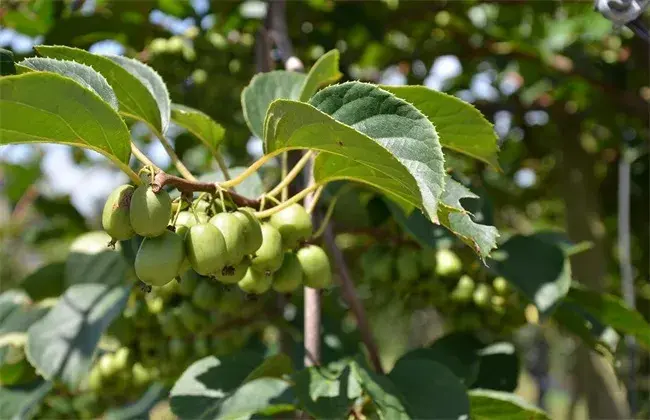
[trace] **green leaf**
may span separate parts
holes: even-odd
[[[466,244],[472,248],[481,258],[485,259],[496,246],[496,241],[499,236],[498,230],[493,226],[479,224],[474,222],[470,214],[464,208],[461,203],[461,199],[474,198],[479,197],[447,175],[445,181],[445,190],[441,198],[442,205],[439,210],[439,219],[441,223],[457,236]]]
[[[264,360],[262,364],[255,368],[246,378],[243,382],[248,382],[257,379],[265,377],[281,378],[286,375],[290,375],[294,372],[291,359],[287,354],[280,353]]]
[[[298,99],[306,76],[300,73],[284,71],[274,71],[266,73],[260,73],[254,76],[249,84],[242,92],[241,97],[241,101],[244,117],[249,128],[254,135],[261,139],[264,139],[264,123],[266,114],[269,107],[274,100],[283,98],[288,99]]]
[[[419,210],[415,210],[407,215],[402,208],[390,200],[384,200],[394,218],[404,231],[408,232],[417,242],[424,246],[434,248],[437,246],[439,240],[446,235],[445,229],[440,226],[433,223]]]
[[[163,118],[157,102],[147,86],[141,82],[140,78],[132,74],[119,64],[107,57],[96,55],[80,49],[61,46],[48,46],[42,45],[35,48],[39,54],[48,57],[76,61],[92,67],[104,76],[113,89],[119,103],[119,109],[122,114],[146,122],[157,130],[163,133]]]
[[[380,419],[393,420],[406,420],[411,418],[407,413],[406,408],[396,387],[386,376],[377,374],[371,371],[362,360],[359,359],[351,363],[352,372],[361,387],[370,398],[377,408],[378,414]]]
[[[469,387],[475,382],[479,372],[480,360],[474,348],[452,346],[445,338],[451,336],[446,336],[438,340],[429,348],[421,348],[412,350],[401,357],[400,360],[417,359],[431,360],[440,363],[456,375],[456,376],[465,386]]]
[[[7,198],[15,205],[23,196],[28,189],[40,178],[42,174],[40,166],[40,159],[35,159],[31,161],[18,164],[13,164],[6,162],[0,163],[0,169],[3,179],[3,195]]]
[[[326,88],[312,98],[311,105],[294,101],[278,100],[270,106],[265,125],[265,143],[267,152],[277,153],[291,149],[312,149],[320,151],[314,166],[314,174],[317,181],[354,180],[370,185],[385,192],[402,205],[423,208],[432,220],[437,221],[438,200],[442,192],[444,179],[443,158],[434,128],[426,118],[414,108],[384,91],[370,84],[352,82]]]
[[[309,71],[300,91],[299,100],[305,102],[309,100],[319,89],[340,79],[342,75],[339,71],[339,51],[335,49],[322,55],[314,64]]]
[[[14,61],[14,57],[12,52],[3,48],[0,48],[0,76],[3,76],[16,74],[16,70]]]
[[[582,310],[573,303],[561,302],[552,315],[553,319],[564,329],[578,337],[593,350],[603,356],[612,363],[614,362],[614,353],[616,346],[611,343],[607,336],[604,336],[596,330],[600,327],[590,320]]]
[[[11,313],[11,312],[21,305],[29,304],[30,302],[29,296],[22,290],[9,290],[0,294],[0,325]]]
[[[533,236],[515,235],[499,247],[498,255],[494,255],[496,262],[494,266],[497,272],[520,290],[529,299],[534,303],[542,316],[548,315],[566,295],[569,290],[571,279],[570,263],[565,257],[564,253],[560,247]]]
[[[275,378],[260,378],[245,384],[239,388],[232,394],[225,398],[222,403],[217,406],[213,406],[206,414],[205,418],[224,419],[222,420],[248,419],[257,414],[269,416],[294,410],[294,397],[292,391],[291,386],[288,382]]]
[[[175,384],[170,393],[170,404],[172,412],[177,416],[183,419],[213,418],[215,416],[208,416],[209,412],[219,410],[226,397],[234,392],[264,359],[260,354],[245,351],[220,358],[212,356],[198,360],[187,368]]]
[[[125,420],[148,419],[150,410],[160,401],[165,398],[167,393],[165,388],[162,384],[154,383],[147,390],[137,401],[124,407],[118,408],[113,408],[106,412],[102,418],[109,420]]]
[[[547,414],[535,406],[527,402],[520,397],[514,394],[496,391],[479,389],[469,391],[469,395],[471,407],[471,418],[475,420],[550,420]]]
[[[497,157],[498,149],[497,138],[492,125],[474,106],[452,95],[430,89],[424,86],[382,86],[382,88],[416,107],[432,122],[438,133],[442,146],[485,162],[499,170],[499,165]]]
[[[47,315],[29,328],[26,354],[29,361],[44,378],[60,380],[72,389],[76,389],[90,368],[95,350],[101,336],[113,319],[119,315],[125,306],[129,295],[129,289],[122,287],[111,287],[100,284],[79,284],[69,288]]]
[[[470,407],[466,389],[455,375],[441,364],[430,360],[422,359],[400,359],[388,376],[402,396],[408,413],[411,418],[459,418],[469,415]]]
[[[563,251],[566,257],[569,257],[588,250],[593,247],[593,243],[587,241],[583,241],[576,244],[568,238],[565,232],[549,230],[547,231],[539,231],[532,235],[530,235],[560,247]]]
[[[260,176],[257,172],[248,177],[234,188],[237,193],[248,198],[254,199],[260,197],[264,192],[264,185]],[[197,179],[202,182],[212,182],[219,183],[225,181],[225,177],[221,171],[217,171],[205,174],[204,174]],[[245,167],[233,167],[228,169],[231,177],[235,178],[249,168]]]
[[[171,103],[169,93],[166,85],[160,75],[153,69],[147,65],[137,60],[121,56],[107,56],[107,58],[118,64],[139,80],[147,89],[155,100],[159,110],[161,125],[160,133],[164,134],[169,124],[171,112]]]
[[[107,245],[111,238],[105,231],[94,231],[81,234],[71,245],[70,252],[65,263],[65,285],[69,286],[84,283],[93,283],[111,285],[115,285],[123,282],[129,268],[124,258],[119,251],[110,249]]]
[[[517,388],[520,370],[520,362],[513,344],[506,342],[496,342],[477,350],[477,354],[480,359],[480,366],[477,378],[472,387],[512,392]]]
[[[171,118],[174,123],[186,129],[201,141],[211,150],[213,154],[217,154],[218,147],[224,138],[225,132],[224,128],[206,114],[198,110],[179,104],[172,104],[171,113]]]
[[[34,72],[15,76],[0,77],[0,113],[3,117],[0,126],[0,145],[15,143],[43,142],[64,144],[87,148],[105,155],[126,172],[130,171],[128,164],[130,156],[130,133],[119,115],[93,92],[83,87],[77,82],[53,73]]]
[[[44,266],[32,273],[23,280],[20,285],[28,294],[33,301],[39,301],[48,298],[57,297],[63,293],[65,287],[64,284],[65,263],[61,262],[56,262]]]
[[[295,393],[301,408],[315,418],[345,418],[354,400],[360,393],[359,385],[351,374],[350,366],[346,365],[341,369],[332,369],[328,367],[310,367],[297,372],[293,377],[295,384]]]
[[[18,64],[37,71],[41,71],[55,73],[68,77],[76,81],[84,87],[94,92],[114,109],[118,111],[118,103],[115,94],[105,78],[91,67],[74,61],[62,60],[51,58],[31,57],[23,60]]]
[[[37,406],[53,387],[53,383],[49,381],[38,381],[31,384],[7,387],[0,385],[0,418],[15,420],[21,420],[31,418]]]
[[[582,308],[602,323],[608,325],[625,334],[633,336],[637,339],[638,343],[646,349],[650,351],[650,325],[638,311],[630,308],[626,304],[622,299],[613,295],[587,289],[582,286],[574,285],[570,290],[567,297],[567,302],[571,302]]]

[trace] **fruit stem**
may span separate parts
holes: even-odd
[[[257,218],[261,219],[269,217],[278,212],[301,200],[313,191],[320,188],[321,184],[315,183],[314,184],[304,189],[289,199],[276,206],[266,210],[254,213]]]
[[[198,181],[191,173],[188,169],[182,162],[174,150],[171,144],[164,135],[148,123],[150,129],[159,140],[166,152],[169,156],[172,162],[175,167],[184,178],[191,181]]]
[[[257,171],[260,167],[273,158],[276,154],[266,154],[256,161],[237,177],[228,181],[223,182],[219,184],[222,188],[230,188],[235,186],[239,184],[243,181],[249,176],[253,173]]]
[[[213,153],[218,165],[224,176],[224,179],[227,181],[231,180],[231,177],[228,168],[222,155],[222,154],[217,151],[217,152]]]
[[[139,161],[145,166],[150,166],[157,170],[161,170],[139,149],[132,141],[131,144],[131,150],[133,154],[136,158]]]
[[[313,151],[307,151],[303,156],[295,165],[290,172],[286,173],[287,157],[287,152],[284,153],[282,162],[283,166],[283,178],[281,182],[269,192],[266,194],[269,196],[275,196],[282,191],[282,201],[286,201],[288,198],[284,196],[288,194],[288,187],[291,182],[297,177],[313,155]],[[287,194],[284,194],[286,190]]]
[[[282,155],[281,162],[281,175],[283,180],[287,178],[288,174],[288,152],[284,152]],[[281,188],[281,200],[285,202],[288,198],[288,185],[289,184],[285,185]]]
[[[315,209],[318,202],[322,194],[324,188],[321,184],[321,187],[318,189],[316,191],[311,198],[307,209],[306,210],[308,214],[312,214]]]
[[[336,203],[340,195],[340,192],[332,199],[317,231],[313,234],[312,238],[318,238],[324,233],[333,213]],[[318,191],[322,191],[322,189]]]

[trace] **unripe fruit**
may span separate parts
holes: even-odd
[[[327,255],[323,249],[315,245],[309,245],[300,249],[296,254],[302,268],[303,274],[303,281],[306,286],[317,289],[325,288],[331,285],[332,281],[332,276],[330,263]]]
[[[285,253],[282,264],[279,270],[274,273],[273,277],[272,288],[276,291],[282,293],[289,293],[297,289],[303,283],[303,274],[300,262],[295,254],[289,251]]]
[[[184,226],[188,227],[188,228],[200,223],[206,223],[209,221],[209,217],[206,213],[201,211],[197,211],[196,217],[193,212],[189,211],[181,211],[178,215],[175,225],[176,227]]]
[[[271,286],[272,282],[272,276],[256,270],[249,268],[246,273],[242,280],[238,282],[239,287],[246,293],[255,294],[262,294],[269,290]]]
[[[217,273],[217,279],[223,283],[228,284],[234,284],[239,282],[245,275],[247,271],[251,264],[250,260],[247,256],[238,264],[228,268],[224,269],[221,273]]]
[[[114,190],[108,197],[103,210],[102,219],[102,224],[105,231],[115,240],[127,240],[134,236],[135,232],[131,226],[130,217],[130,209],[131,199],[135,189],[130,185],[122,185]]]
[[[192,333],[198,333],[209,325],[209,319],[205,313],[196,308],[188,301],[184,301],[183,303],[174,309],[175,314],[177,315],[185,327]]]
[[[220,290],[215,286],[204,280],[199,283],[197,287],[196,287],[192,296],[192,303],[197,307],[208,311],[217,308],[218,306],[220,295]]]
[[[419,264],[419,255],[417,251],[411,248],[405,247],[399,250],[396,264],[398,279],[399,282],[406,285],[414,283],[419,279],[420,275],[418,264]]]
[[[145,238],[141,244],[135,259],[135,271],[138,278],[142,281],[153,286],[163,286],[175,278],[178,274],[185,256],[183,241],[176,233],[167,230],[161,235],[154,238]]]
[[[389,248],[381,245],[375,245],[362,255],[361,260],[361,264],[365,279],[372,283],[376,282],[379,283],[388,282],[393,279],[393,270],[395,259]]]
[[[164,335],[170,337],[177,336],[181,336],[185,333],[185,329],[183,324],[175,312],[171,311],[168,311],[157,314],[158,322],[162,331]]]
[[[261,226],[263,239],[262,244],[256,252],[251,264],[251,268],[264,273],[272,273],[278,270],[282,264],[284,253],[282,242],[282,238],[278,230],[270,224],[265,223]]]
[[[184,296],[190,296],[193,294],[194,290],[200,281],[201,280],[201,276],[193,270],[191,269],[184,272],[180,275],[180,283],[178,289],[179,293]]]
[[[132,228],[137,234],[147,237],[155,237],[164,233],[168,224],[171,214],[171,200],[167,192],[162,190],[155,194],[151,187],[143,185],[135,190],[131,199],[130,210],[130,220]]]
[[[462,275],[459,280],[458,283],[452,292],[451,295],[452,300],[459,302],[465,302],[469,301],[472,297],[475,285],[473,279],[467,275]]]
[[[245,242],[245,254],[250,255],[255,253],[262,244],[263,237],[262,234],[261,224],[257,218],[251,213],[255,210],[248,208],[244,208],[232,213],[242,224],[244,228]]]
[[[114,362],[116,370],[120,371],[126,368],[129,361],[130,355],[130,350],[125,347],[120,347],[114,354]]]
[[[211,208],[210,204],[208,201],[202,200],[196,200],[194,203],[194,207],[195,211],[204,213],[204,214],[208,212]]]
[[[117,367],[114,361],[114,356],[110,353],[106,353],[101,356],[98,363],[99,370],[103,378],[112,377],[117,371]]]
[[[498,276],[500,277],[497,277],[493,280],[492,285],[496,293],[500,295],[506,295],[509,291],[509,285],[507,280],[503,277]]]
[[[459,274],[462,267],[462,263],[460,259],[453,251],[446,249],[440,249],[436,254],[436,274],[440,276],[448,276],[450,277]]]
[[[473,293],[473,300],[476,306],[481,307],[487,307],[490,303],[492,295],[492,291],[489,285],[483,283],[479,283],[476,287]]]
[[[285,249],[293,249],[298,246],[301,242],[311,237],[313,230],[313,224],[310,216],[302,205],[296,203],[272,215],[269,222],[279,231],[282,237],[283,245]]]
[[[87,378],[87,385],[89,390],[95,391],[99,391],[102,386],[102,375],[97,365],[91,369],[91,370]]]
[[[226,252],[225,259],[226,265],[232,266],[238,264],[245,255],[246,241],[244,225],[240,221],[233,213],[218,213],[210,219],[210,223],[218,228],[222,234],[226,245]]]
[[[174,359],[180,360],[186,357],[189,349],[187,343],[181,338],[172,338],[169,342],[169,350],[170,356]]]
[[[139,363],[135,363],[132,367],[132,376],[134,384],[139,387],[144,385],[148,383],[151,379],[151,375],[149,371]]]
[[[226,264],[225,258],[226,250],[226,243],[220,230],[210,223],[203,223],[191,227],[185,238],[185,247],[189,261],[193,269],[198,273],[204,275],[208,275],[220,271]]]

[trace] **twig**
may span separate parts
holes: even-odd
[[[368,351],[372,363],[378,373],[384,373],[379,356],[378,348],[371,331],[364,308],[359,299],[355,289],[346,263],[343,254],[336,244],[333,231],[331,225],[326,227],[324,237],[325,243],[334,259],[338,269],[343,297],[355,316],[362,339]]]

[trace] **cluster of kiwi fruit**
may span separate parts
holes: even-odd
[[[188,209],[173,211],[174,205],[182,206],[183,202],[173,203],[168,193],[163,190],[156,191],[151,186],[143,185],[136,188],[130,185],[122,185],[110,194],[104,208],[102,220],[104,229],[116,241],[128,240],[138,234],[143,238],[135,259],[135,273],[142,282],[150,286],[161,287],[176,279],[183,280],[189,270],[227,285],[237,285],[248,294],[261,294],[271,289],[284,293],[289,293],[303,285],[319,289],[329,287],[332,279],[331,268],[327,255],[320,246],[305,243],[313,235],[312,219],[303,206],[297,203],[285,206],[264,222],[259,221],[253,208],[237,208],[230,211],[216,196],[208,200],[197,198]]]
[[[407,311],[435,307],[445,319],[449,330],[469,330],[484,329],[497,335],[505,335],[525,323],[524,306],[505,278],[493,275],[479,262],[464,264],[459,256],[451,249],[420,248],[409,244],[392,245],[386,244],[374,244],[363,253],[360,259],[362,285],[366,290],[367,304],[379,308],[391,301],[398,300]]]

